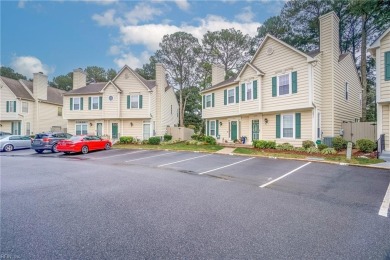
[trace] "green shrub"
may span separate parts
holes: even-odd
[[[359,150],[359,151],[367,153],[369,153],[373,152],[376,147],[376,143],[368,139],[360,139],[356,141],[357,146]]]
[[[149,144],[149,141],[147,140],[143,140],[141,143],[145,145]]]
[[[325,149],[329,147],[325,144],[318,144],[317,147],[320,151],[324,150]]]
[[[338,153],[337,152],[334,148],[323,148],[325,149],[321,150],[321,153],[325,155],[334,154]]]
[[[277,142],[273,141],[257,140],[255,143],[256,146],[254,147],[261,149],[276,149],[276,143]]]
[[[303,147],[297,147],[293,149],[296,151],[301,152],[306,152],[306,149]]]
[[[129,136],[124,136],[120,137],[120,143],[123,144],[129,144],[133,142],[133,137]]]
[[[161,141],[160,137],[150,137],[148,141],[150,143],[148,144],[155,145],[159,145]]]
[[[202,134],[193,134],[191,137],[191,139],[199,141],[204,141],[205,140],[205,136]]]
[[[313,141],[309,140],[306,140],[302,142],[302,148],[303,146],[306,150],[307,149],[311,147],[315,147],[315,143]]]
[[[288,143],[282,143],[284,144],[280,144],[276,146],[276,149],[279,150],[284,150],[289,151],[294,150],[294,146]]]
[[[347,141],[342,138],[343,137],[340,136],[333,138],[332,142],[333,148],[337,151],[341,151],[342,149],[346,149],[347,147]]]
[[[164,141],[168,141],[172,140],[172,135],[165,134],[164,137]]]
[[[319,149],[318,149],[315,147],[310,147],[306,149],[306,152],[310,154],[319,153],[320,152]]]
[[[204,136],[204,142],[211,145],[216,145],[216,139],[214,137],[210,136]],[[201,141],[200,139],[199,141]]]

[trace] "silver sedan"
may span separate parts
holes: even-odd
[[[7,136],[2,136],[0,140],[0,150],[2,151],[9,152],[15,149],[18,149],[31,148],[31,138],[28,136],[14,135],[11,135]]]

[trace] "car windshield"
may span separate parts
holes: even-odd
[[[8,137],[10,135],[2,135],[4,136],[0,136],[0,139],[3,139]]]
[[[42,139],[49,136],[47,135],[49,134],[44,134],[40,133],[42,134],[36,134],[35,139]]]
[[[73,136],[68,140],[73,141],[79,141],[84,138],[83,137],[83,136]]]

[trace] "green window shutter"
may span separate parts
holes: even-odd
[[[219,120],[216,120],[216,134],[214,135],[218,136],[219,132]]]
[[[102,103],[102,101],[103,97],[99,97],[99,109],[102,110],[103,101]]]
[[[300,139],[301,137],[301,113],[296,113],[295,116],[295,137],[296,139]]]
[[[390,80],[390,51],[386,52],[385,53],[385,78],[386,82],[388,80]]]
[[[88,97],[88,110],[92,110],[91,109],[92,98],[90,97]]]
[[[139,108],[142,109],[142,104],[143,106],[142,100],[143,102],[143,96],[141,95],[139,95]]]
[[[216,94],[212,93],[212,107],[216,106],[215,105],[215,95]]]
[[[236,90],[236,103],[239,103],[240,98],[239,97],[239,86],[237,86],[235,92]]]
[[[272,77],[272,97],[276,97],[277,95],[277,82],[276,77]]]
[[[6,112],[9,112],[9,101],[6,101]]]
[[[281,123],[280,121],[281,117],[280,115],[276,115],[276,138],[280,138],[281,134]]]
[[[205,95],[202,96],[203,100],[203,109],[205,109]]]
[[[242,101],[245,101],[246,100],[245,95],[245,84],[243,84],[241,85],[242,97]]]
[[[81,97],[80,100],[80,110],[83,110],[83,97]]]
[[[12,112],[17,112],[16,101],[14,101],[14,111]]]
[[[293,72],[292,73],[292,93],[297,93],[297,72],[295,71]]]
[[[224,105],[227,105],[227,91],[225,88],[224,93]]]
[[[257,87],[257,80],[254,80],[253,83],[253,99],[257,99],[258,90]]]
[[[211,135],[210,134],[210,123],[211,122],[207,121],[207,136]]]
[[[127,109],[130,109],[130,95],[127,95]]]
[[[18,135],[21,135],[21,123],[19,120],[18,125]]]
[[[70,110],[73,110],[73,98],[70,98]]]

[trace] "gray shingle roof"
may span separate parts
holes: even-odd
[[[18,80],[16,80],[1,76],[1,78],[3,81],[10,89],[15,95],[16,97],[24,99],[34,100],[34,99],[30,94]],[[31,84],[32,86],[32,83]]]
[[[98,94],[104,87],[107,83],[108,82],[100,82],[96,83],[92,83],[80,88],[69,91],[65,93],[64,94],[64,95],[81,94],[91,94],[95,93]]]
[[[313,58],[320,53],[320,49],[316,49],[308,52],[306,52],[306,56],[307,55]]]
[[[67,92],[64,91],[53,87],[48,86],[47,91],[47,99],[46,101],[50,103],[58,104],[62,105],[63,103],[63,94]],[[26,87],[33,93],[33,82],[25,80],[21,80]]]
[[[349,55],[349,53],[344,53],[339,56],[339,61],[338,59],[339,62],[343,60],[343,59]]]
[[[207,88],[202,91],[208,91],[208,90],[217,88],[223,86],[231,84],[236,82],[237,84],[238,82],[239,81],[235,81],[236,77],[232,77],[219,83],[213,86]]]

